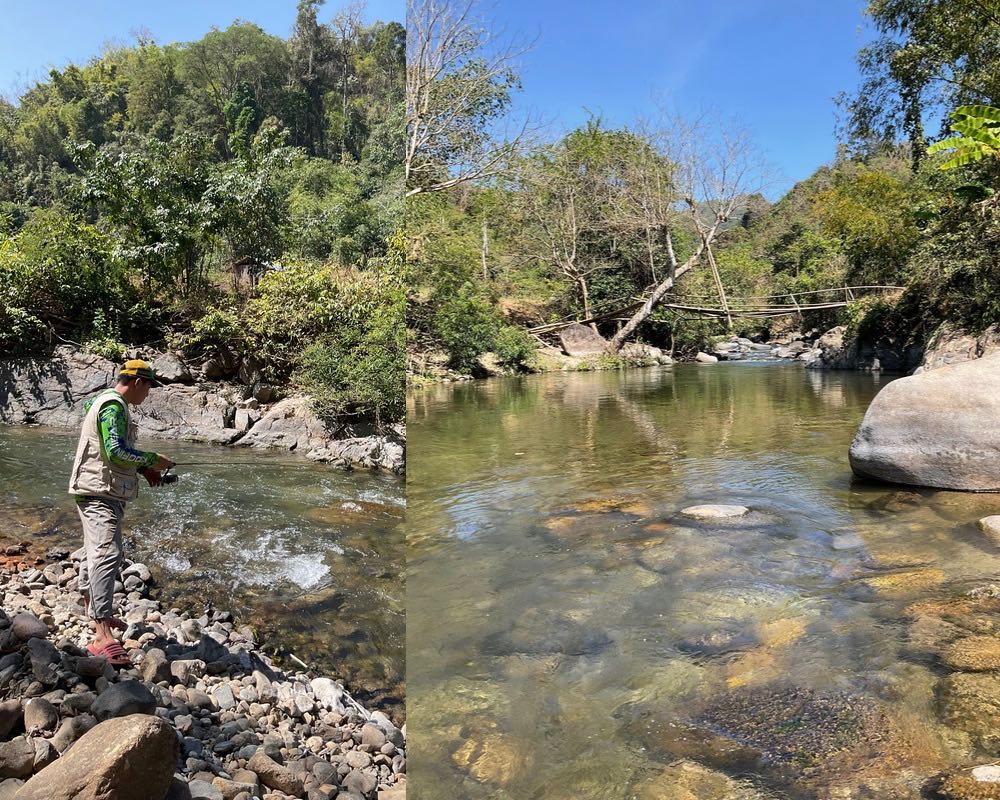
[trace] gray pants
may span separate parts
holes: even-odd
[[[115,583],[118,579],[123,560],[122,527],[124,502],[86,497],[77,502],[84,533],[85,557],[81,563],[79,581],[79,590],[90,598],[89,613],[92,619],[105,619],[113,616],[113,599]]]

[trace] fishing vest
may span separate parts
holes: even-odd
[[[116,402],[123,408],[126,418],[126,442],[130,448],[134,447],[137,436],[137,426],[132,422],[127,402],[113,389],[107,389],[95,398],[83,422],[69,485],[69,494],[91,496],[120,501],[134,500],[138,494],[138,479],[136,467],[121,467],[110,462],[103,456],[98,423],[98,416],[102,407],[111,402]]]

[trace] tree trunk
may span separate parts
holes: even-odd
[[[488,261],[489,250],[488,235],[488,225],[486,216],[484,214],[482,222],[482,237],[481,254],[483,281],[489,280]]]
[[[725,291],[721,280],[721,276],[711,248],[706,242],[705,251],[708,259],[719,296],[721,305],[727,320],[727,330],[731,331],[733,327],[732,317],[730,311]]]
[[[673,288],[675,280],[692,268],[699,260],[705,248],[706,242],[711,241],[714,237],[718,224],[717,222],[702,239],[697,249],[682,265],[670,270],[670,274],[658,285],[654,289],[644,303],[615,335],[609,343],[608,349],[611,354],[618,354],[627,339],[651,314],[653,310],[667,293]]]

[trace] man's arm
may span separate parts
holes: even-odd
[[[155,465],[160,458],[157,453],[137,450],[128,446],[126,435],[126,419],[124,411],[117,402],[108,402],[100,411],[98,417],[98,429],[104,454],[115,466],[143,469]]]

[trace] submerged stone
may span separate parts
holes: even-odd
[[[750,509],[744,506],[738,505],[710,504],[705,504],[686,507],[680,511],[681,514],[688,517],[701,520],[730,519],[741,517],[749,513]]]
[[[731,774],[744,771],[758,773],[771,784],[806,793],[848,781],[894,779],[903,764],[917,764],[932,770],[942,764],[941,747],[930,730],[919,720],[907,718],[904,724],[900,715],[867,696],[776,685],[759,688],[736,689],[716,695],[686,721],[659,718],[656,713],[641,715],[629,729],[634,737],[653,752],[669,758],[691,758]]]
[[[876,591],[878,595],[888,598],[906,597],[940,585],[945,581],[945,574],[942,570],[935,568],[918,568],[869,577],[862,581]]]
[[[937,688],[938,702],[942,719],[947,724],[971,735],[975,744],[987,750],[994,750],[1000,746],[1000,678],[994,673],[978,673],[956,672],[947,676],[940,681]]]
[[[538,609],[532,608],[521,614],[510,631],[500,632],[486,637],[480,651],[493,655],[507,655],[513,653],[520,653],[536,655],[561,654],[571,656],[593,655],[602,651],[610,645],[612,640],[604,631],[589,629],[565,614],[552,609]]]
[[[746,782],[735,780],[720,772],[708,768],[689,760],[682,760],[667,767],[657,775],[640,780],[630,789],[628,796],[637,800],[663,800],[668,797],[672,800],[758,800],[763,797],[758,790]]]
[[[1000,778],[995,773],[997,767],[991,765],[976,768],[971,771],[964,771],[948,774],[940,778],[935,788],[938,797],[944,800],[1000,800]]]
[[[943,655],[943,661],[950,668],[962,671],[979,672],[1000,669],[1000,638],[987,635],[964,637],[952,643],[945,651]]]
[[[989,540],[995,545],[1000,546],[1000,515],[992,515],[980,519],[977,524]]]

